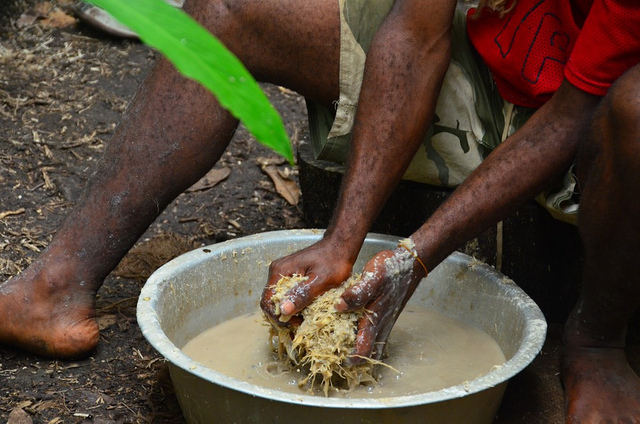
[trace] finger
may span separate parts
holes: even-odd
[[[301,320],[296,319],[292,319],[292,317],[288,317],[288,319],[282,320],[282,310],[272,299],[276,292],[277,283],[282,277],[282,275],[276,273],[272,273],[270,267],[270,274],[268,284],[264,287],[260,301],[260,306],[275,327],[286,327],[298,325],[300,324]]]
[[[275,286],[282,276],[289,275],[296,273],[296,269],[290,269],[288,258],[285,257],[275,260],[270,263],[267,284],[269,286]]]
[[[381,360],[384,356],[389,335],[398,317],[404,306],[404,302],[398,302],[393,293],[385,293],[384,295],[367,305],[365,316],[361,318],[358,324],[358,330],[354,352],[354,357],[352,363],[356,364],[364,362],[366,358],[370,357],[376,360]]]
[[[307,306],[317,297],[323,294],[330,289],[334,288],[341,283],[335,284],[327,279],[310,273],[307,280],[298,284],[288,291],[284,299],[281,303],[280,308],[284,315],[291,315],[295,314]]]
[[[389,336],[392,329],[396,322],[398,313],[396,311],[390,319],[383,320],[380,326],[377,328],[376,339],[374,344],[375,348],[372,353],[372,358],[376,360],[382,360],[386,355],[386,349],[388,341]]]
[[[282,321],[282,319],[278,319],[277,323],[278,327],[285,327],[289,328],[298,327],[302,324],[303,320],[302,316],[296,315],[292,315],[294,316],[286,317],[287,321]]]
[[[365,265],[360,279],[351,287],[345,291],[341,297],[342,301],[337,304],[336,309],[341,312],[357,310],[361,308],[378,296],[382,289],[386,274],[385,260],[393,255],[393,252],[387,250],[379,253]]]
[[[376,360],[380,360],[384,357],[389,336],[403,308],[404,303],[393,302],[391,294],[388,293],[369,306],[371,313],[375,318],[375,336],[374,348],[372,351],[372,358]]]
[[[368,313],[367,313],[358,321],[358,328],[354,350],[354,354],[347,359],[347,365],[355,366],[363,363],[371,356],[376,338],[376,322],[375,317]]]
[[[278,330],[284,328],[288,328],[290,329],[299,327],[303,323],[303,318],[300,316],[292,316],[289,320],[285,321],[280,320],[278,316],[274,317],[268,314],[268,321],[274,329]]]
[[[266,313],[273,318],[278,317],[275,313],[275,306],[271,300],[275,292],[275,287],[277,283],[282,276],[281,270],[279,270],[282,259],[274,260],[271,264],[270,263],[267,283],[263,290],[261,297],[260,304],[261,309]]]
[[[275,312],[279,307],[281,313],[282,311],[282,304],[277,306],[272,300],[272,298],[275,293],[278,282],[285,276],[291,276],[299,273],[299,271],[295,264],[292,265],[291,256],[275,260],[270,264],[269,269],[268,281],[261,298],[261,308],[272,317],[277,318],[280,316]],[[284,313],[284,315],[292,315],[290,314]],[[277,320],[284,323],[286,321]],[[291,310],[290,306],[287,310]]]
[[[346,312],[360,309],[377,296],[382,286],[381,279],[374,275],[363,274],[363,276],[351,287],[344,292],[341,297],[341,301],[336,306],[336,310],[340,312]]]
[[[261,308],[264,312],[272,326],[275,328],[296,327],[302,323],[302,317],[298,316],[294,316],[286,317],[287,319],[283,321],[282,319],[282,315],[275,313],[276,309],[276,305],[270,300],[274,293],[273,287],[268,286],[264,289],[260,304]]]
[[[280,315],[276,313],[276,306],[271,299],[274,293],[273,286],[265,286],[261,298],[260,302],[260,306],[263,311],[267,317],[270,323],[275,327],[282,327],[290,325],[288,322],[284,322],[279,319]]]
[[[296,313],[297,312],[295,303],[289,300],[286,299],[282,301],[280,305],[280,309],[284,315],[290,316]]]
[[[275,316],[275,306],[271,299],[274,294],[274,287],[271,285],[266,285],[263,290],[260,301],[260,306],[263,311],[271,316]]]

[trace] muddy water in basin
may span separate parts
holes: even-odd
[[[428,309],[410,304],[398,319],[389,339],[388,357],[384,362],[391,367],[380,366],[376,368],[377,385],[364,385],[350,392],[331,390],[330,396],[353,398],[377,398],[409,395],[434,391],[471,381],[487,373],[505,362],[505,356],[496,342],[485,333],[473,327]],[[185,345],[183,352],[204,365],[231,377],[263,387],[295,394],[307,393],[308,386],[300,388],[298,384],[307,375],[298,369],[285,370],[268,340],[268,328],[260,312],[255,312],[226,321],[203,332]],[[318,388],[313,394],[323,396],[322,390]]]

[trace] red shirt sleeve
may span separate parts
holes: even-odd
[[[503,17],[492,11],[484,9],[475,20],[471,9],[467,25],[467,30],[472,43],[492,73],[496,85],[503,98],[515,104],[530,107],[539,107],[551,97],[565,78],[571,83],[585,92],[597,95],[604,95],[613,82],[627,70],[640,62],[640,0],[519,0],[510,13]]]
[[[575,86],[589,93],[597,95],[604,95],[613,82],[627,70],[640,62],[640,3],[636,0],[595,0],[593,3],[566,65],[564,75]]]

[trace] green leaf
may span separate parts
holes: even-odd
[[[229,110],[234,116],[243,122],[246,127],[258,140],[283,156],[293,163],[293,155],[291,145],[279,115],[251,75],[237,58],[215,37],[183,11],[168,4],[163,0],[85,0],[105,10],[136,33],[144,43],[155,48],[168,58],[182,74],[200,83],[214,94],[222,106]]]

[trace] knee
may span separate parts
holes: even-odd
[[[633,160],[640,160],[640,64],[625,73],[614,83],[607,94],[603,99],[593,121],[592,136],[592,142],[604,156],[615,161],[622,160],[626,162]]]
[[[604,113],[611,129],[617,136],[627,137],[635,133],[635,140],[640,142],[640,65],[637,65],[621,76],[613,85],[610,89],[603,102],[605,109]]]
[[[232,0],[186,0],[184,7],[185,12],[202,24],[206,28],[219,38],[224,38],[227,33],[237,33],[238,22],[239,16],[246,12],[246,7],[247,1],[241,0],[234,1]]]

